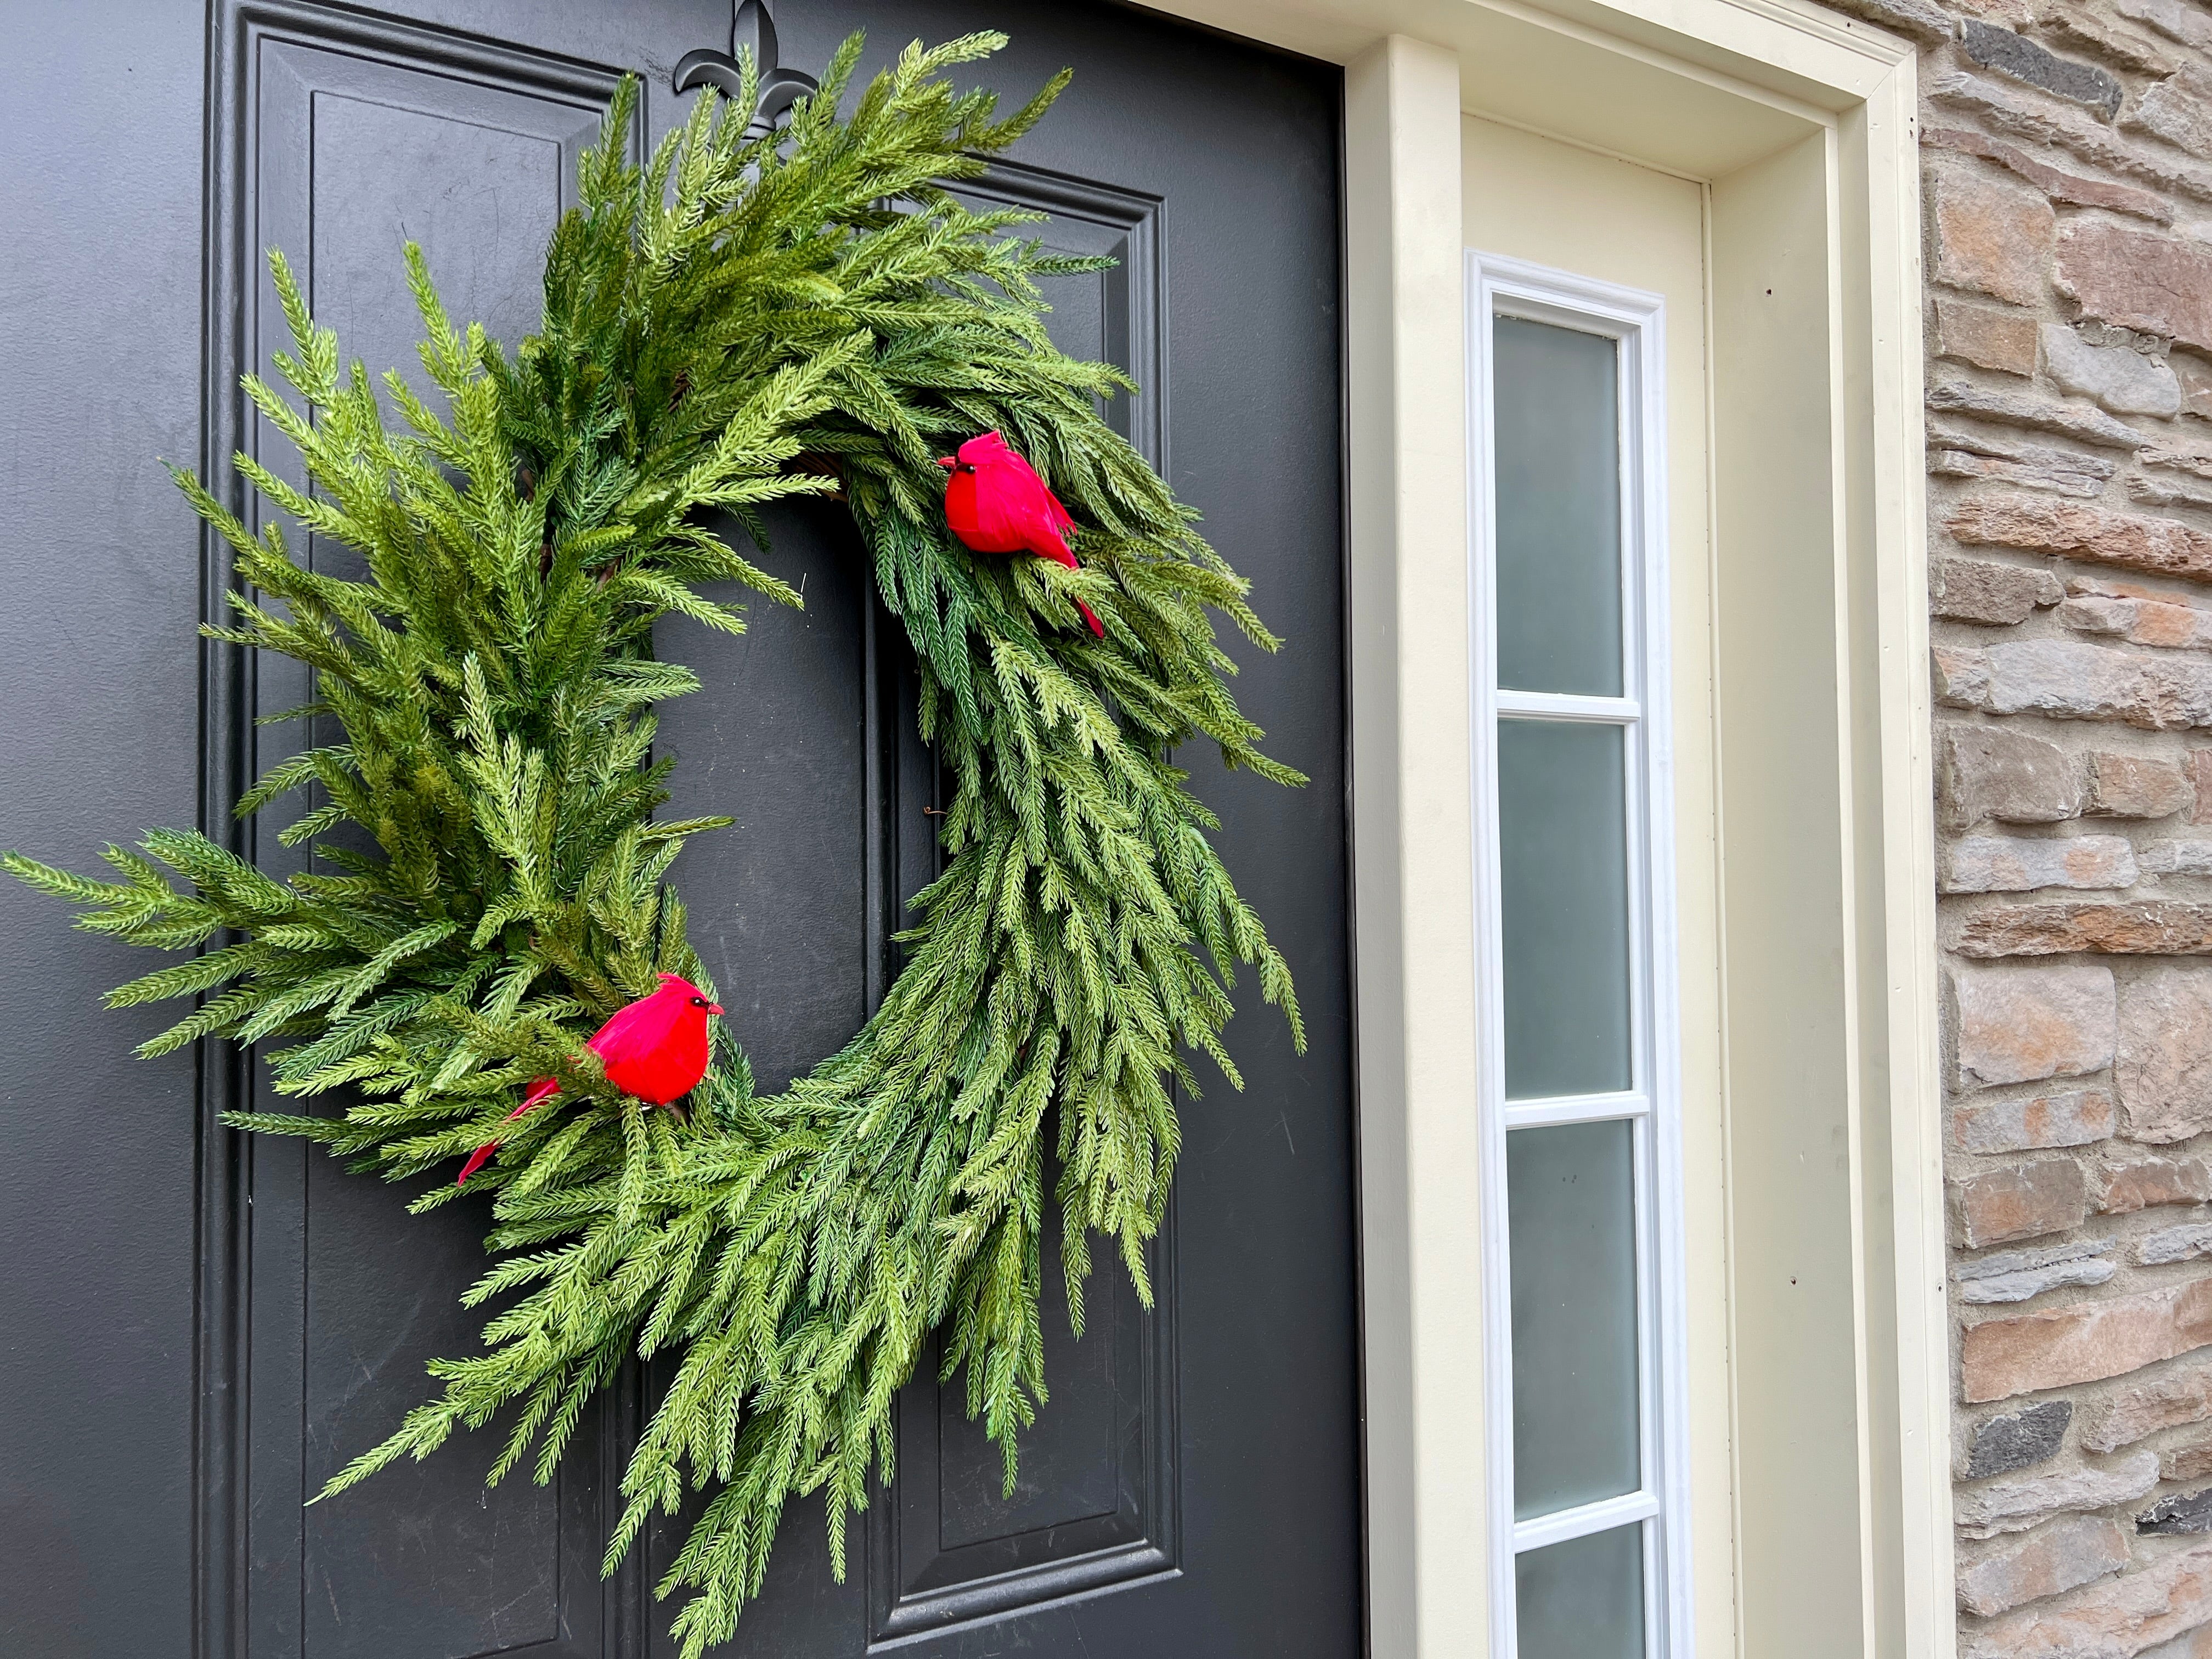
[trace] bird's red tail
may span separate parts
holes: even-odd
[[[1077,556],[1056,536],[1048,540],[1048,544],[1041,552],[1041,556],[1049,558],[1071,569],[1081,569]],[[1079,599],[1073,602],[1094,635],[1103,639],[1103,629],[1097,617],[1085,604]]]
[[[534,1081],[523,1100],[508,1115],[509,1122],[558,1093],[560,1085],[556,1079],[541,1079]],[[460,1171],[456,1184],[461,1186],[490,1158],[501,1143],[496,1139],[480,1146],[471,1153]]]

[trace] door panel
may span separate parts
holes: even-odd
[[[245,1654],[312,1659],[467,1659],[483,1654],[601,1655],[612,1609],[596,1571],[604,1537],[602,1459],[617,1449],[599,1413],[550,1487],[513,1478],[487,1494],[483,1480],[499,1445],[490,1434],[466,1437],[438,1457],[393,1469],[390,1488],[368,1501],[302,1505],[344,1462],[388,1432],[426,1391],[425,1360],[474,1347],[485,1316],[461,1309],[454,1293],[482,1270],[486,1206],[465,1203],[412,1219],[407,1190],[363,1179],[298,1144],[267,1138],[250,1144],[244,1194],[253,1220],[244,1249]],[[243,301],[242,351],[218,339],[209,354],[245,447],[296,483],[304,483],[290,445],[237,399],[236,377],[289,344],[262,251],[283,250],[321,322],[375,373],[389,365],[434,398],[414,350],[421,331],[398,251],[408,239],[422,243],[450,313],[513,344],[538,323],[544,242],[572,198],[576,160],[595,135],[617,72],[578,65],[526,40],[472,41],[450,32],[296,4],[235,6],[228,17],[239,171],[216,204],[227,220],[222,286]],[[300,665],[272,658],[253,663],[245,697],[258,715],[301,705],[311,693]],[[271,813],[247,830],[257,861],[280,871],[305,864],[276,841],[289,813]],[[255,772],[300,743],[297,726],[255,731]],[[358,556],[317,539],[307,544],[313,565],[357,577]],[[286,1109],[261,1076],[253,1085],[265,1109]]]
[[[899,1484],[878,1505],[868,1528],[868,1635],[878,1640],[963,1625],[1176,1569],[1177,1479],[1176,1207],[1172,1205],[1150,1253],[1154,1307],[1142,1307],[1125,1272],[1104,1253],[1087,1289],[1085,1335],[1077,1341],[1068,1326],[1056,1229],[1046,1239],[1044,1330],[1050,1401],[1023,1448],[1018,1488],[1005,1494],[1000,1454],[965,1413],[964,1379],[939,1385],[933,1360],[900,1400]],[[1040,234],[1056,252],[1114,258],[1111,270],[1060,277],[1046,285],[1054,342],[1073,356],[1114,362],[1138,382],[1138,391],[1113,398],[1107,416],[1157,466],[1163,464],[1164,364],[1157,321],[1160,292],[1159,198],[1103,182],[1007,163],[963,193],[979,206],[1017,205],[1052,216]]]
[[[693,843],[679,872],[697,945],[768,1089],[832,1051],[879,1000],[897,964],[889,936],[902,925],[902,905],[940,869],[929,816],[938,799],[934,771],[915,732],[915,669],[902,633],[863,580],[866,554],[841,509],[804,502],[771,513],[764,564],[806,596],[803,613],[753,602],[746,635],[732,640],[672,620],[657,644],[698,668],[709,690],[664,710],[661,743],[680,757],[672,813],[735,812],[733,830]],[[846,1653],[868,1643],[967,1625],[1175,1569],[1175,1291],[1172,1214],[1154,1251],[1159,1291],[1148,1313],[1118,1267],[1093,1276],[1085,1338],[1070,1334],[1054,1237],[1046,1243],[1048,1407],[1024,1443],[1020,1486],[1004,1494],[1001,1455],[965,1413],[964,1382],[939,1386],[933,1352],[898,1403],[898,1482],[855,1527],[846,1586],[830,1575],[817,1504],[783,1532],[763,1602],[748,1613],[737,1647],[759,1654]],[[1159,459],[1158,198],[1012,164],[963,193],[980,204],[1029,206],[1054,215],[1041,234],[1056,251],[1117,258],[1115,270],[1059,277],[1048,284],[1051,332],[1065,351],[1115,362],[1141,380],[1139,392],[1115,398],[1109,417]],[[689,1516],[653,1530],[655,1577],[681,1545]]]
[[[1302,1059],[1249,986],[1228,1038],[1249,1086],[1183,1101],[1185,1153],[1146,1310],[1103,1255],[1075,1340],[1047,1262],[1047,1405],[1024,1443],[1020,1487],[1002,1494],[998,1455],[929,1364],[899,1401],[900,1480],[854,1528],[844,1583],[830,1574],[817,1500],[791,1505],[763,1597],[747,1613],[732,1652],[848,1656],[887,1643],[924,1654],[1351,1655],[1359,1638],[1338,480],[1336,74],[1103,4],[787,0],[777,11],[787,64],[816,69],[849,28],[868,29],[866,76],[908,39],[1003,26],[1016,45],[982,72],[1016,100],[1064,62],[1079,76],[1051,119],[970,196],[1041,208],[1049,245],[1120,263],[1054,283],[1052,331],[1066,349],[1124,365],[1140,384],[1107,414],[1196,506],[1292,650],[1270,659],[1236,641],[1241,698],[1313,785],[1291,797],[1192,757],[1231,866],[1297,972],[1313,1046]],[[212,1114],[255,1094],[247,1068],[215,1053],[200,1066],[201,1169],[195,1234],[189,1176],[151,1236],[85,1245],[118,1278],[126,1249],[198,1259],[198,1567],[62,1652],[173,1651],[191,1600],[206,1653],[273,1657],[665,1653],[668,1608],[648,1599],[684,1517],[653,1529],[611,1584],[596,1571],[623,1452],[654,1390],[650,1373],[610,1392],[551,1486],[481,1486],[494,1437],[478,1436],[311,1510],[301,1500],[422,1395],[424,1358],[470,1347],[482,1321],[453,1301],[483,1263],[481,1202],[408,1218],[406,1196],[281,1139],[245,1141],[212,1127]],[[422,240],[450,309],[512,344],[535,323],[543,245],[617,73],[645,70],[638,146],[684,115],[666,70],[684,51],[727,40],[726,0],[404,0],[379,14],[299,0],[218,0],[211,17],[204,326],[172,343],[206,385],[208,474],[227,493],[234,445],[289,465],[234,391],[283,339],[259,254],[282,246],[347,352],[420,378],[399,243]],[[755,600],[743,639],[672,624],[659,647],[697,667],[708,689],[665,710],[662,745],[680,757],[672,811],[732,811],[736,827],[696,842],[678,870],[697,942],[764,1087],[776,1088],[843,1042],[888,986],[904,898],[935,873],[936,770],[915,734],[913,664],[840,511],[805,502],[776,510],[763,562],[806,594],[803,613]],[[118,743],[170,792],[131,820],[187,822],[196,787],[212,834],[243,780],[301,739],[249,717],[306,700],[298,676],[222,653],[209,658],[196,782],[149,725]],[[56,827],[10,814],[8,842],[78,862],[109,815]],[[172,602],[130,618],[148,656],[188,664],[188,621]],[[163,1122],[179,1113],[179,1080],[145,1066],[102,1083]],[[27,1618],[82,1622],[65,1551],[33,1594]],[[147,1384],[130,1401],[185,1469],[191,1425]],[[156,496],[149,541],[186,557],[191,526],[179,504]],[[76,1003],[131,972],[92,950],[70,959]],[[13,1458],[35,1503],[58,1498],[52,1466]],[[236,843],[280,870],[274,819]],[[94,1030],[118,1053],[137,1037],[118,1020]],[[164,234],[197,253],[199,228],[179,221]]]

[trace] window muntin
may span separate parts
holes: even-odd
[[[1471,263],[1477,827],[1483,1030],[1480,1101],[1489,1153],[1486,1179],[1498,1644],[1511,1659],[1648,1659],[1687,1650],[1686,1484],[1680,1474],[1680,1246],[1660,1225],[1661,1197],[1680,1191],[1662,709],[1652,693],[1663,672],[1656,378],[1662,319],[1657,299],[1480,256]]]

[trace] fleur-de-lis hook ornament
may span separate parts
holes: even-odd
[[[678,94],[709,84],[734,100],[741,92],[740,54],[750,50],[758,70],[758,103],[747,134],[756,137],[769,131],[794,100],[817,89],[814,76],[780,65],[777,33],[766,0],[735,0],[729,51],[701,48],[686,53],[674,67],[672,88]]]

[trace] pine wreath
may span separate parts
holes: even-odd
[[[623,88],[547,252],[543,328],[516,351],[447,319],[419,250],[406,252],[441,415],[388,373],[381,392],[315,324],[280,252],[270,263],[295,346],[275,362],[301,404],[252,376],[245,390],[303,459],[306,492],[243,453],[238,469],[276,511],[258,533],[185,471],[178,483],[236,554],[235,624],[208,634],[312,667],[318,700],[289,714],[339,737],[277,763],[238,804],[243,815],[306,789],[312,805],[279,838],[313,848],[315,869],[279,882],[198,833],[161,830],[104,854],[122,878],[99,882],[9,854],[9,872],[80,906],[87,930],[196,955],[117,988],[107,1005],[204,998],[142,1054],[215,1038],[264,1046],[281,1094],[349,1093],[342,1115],[234,1114],[237,1128],[304,1136],[390,1181],[417,1179],[494,1137],[492,1266],[464,1299],[504,1298],[477,1355],[431,1364],[440,1393],[329,1482],[325,1496],[505,1414],[495,1481],[526,1458],[548,1480],[589,1398],[632,1355],[681,1357],[629,1464],[609,1571],[654,1510],[714,1490],[659,1592],[693,1591],[674,1622],[685,1656],[730,1636],[761,1580],[786,1498],[824,1488],[834,1563],[847,1520],[892,1473],[891,1403],[934,1328],[1013,1476],[1018,1437],[1045,1395],[1039,1304],[1048,1170],[1077,1331],[1095,1233],[1117,1250],[1140,1296],[1180,1140],[1170,1079],[1192,1086],[1187,1048],[1237,1074],[1219,1040],[1240,962],[1302,1036],[1289,971],[1225,872],[1172,752],[1202,737],[1231,764],[1292,784],[1229,695],[1209,608],[1273,650],[1237,578],[1142,459],[1097,413],[1126,380],[1050,345],[1037,278],[1093,267],[1010,234],[1031,214],[969,211],[942,186],[975,175],[1045,113],[1066,74],[1010,118],[943,73],[1005,44],[993,33],[907,51],[841,114],[861,44],[851,38],[779,135],[747,137],[754,82],[726,106],[708,93],[641,167],[623,154],[635,85]],[[862,1030],[781,1097],[757,1097],[742,1049],[722,1030],[687,1112],[659,1111],[612,1085],[580,1035],[672,972],[712,988],[666,874],[687,838],[730,819],[655,820],[672,759],[653,757],[654,702],[700,689],[690,670],[651,654],[654,621],[671,613],[733,632],[742,619],[698,587],[732,578],[787,605],[799,599],[702,524],[720,508],[765,544],[761,505],[802,494],[842,497],[920,664],[921,727],[951,781],[941,876],[915,897],[902,971]],[[1036,465],[1079,521],[1084,568],[972,555],[946,532],[940,451],[994,428]],[[280,518],[365,560],[359,580],[312,569],[292,554]],[[558,1096],[508,1123],[514,1096],[533,1077],[556,1079]],[[414,1209],[455,1196],[442,1174]]]

